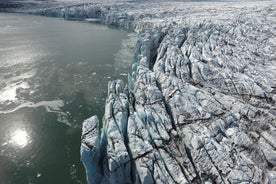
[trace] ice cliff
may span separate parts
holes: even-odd
[[[109,83],[102,130],[86,128],[84,123],[84,135],[89,129],[92,133],[83,137],[82,142],[83,161],[87,168],[95,168],[97,173],[87,172],[88,176],[97,175],[98,182],[105,183],[276,183],[276,147],[275,143],[276,131],[275,91],[276,83],[276,69],[275,56],[276,50],[275,27],[275,9],[271,7],[260,7],[256,4],[247,4],[242,9],[239,5],[231,4],[235,7],[218,7],[212,4],[196,5],[196,9],[188,10],[189,4],[178,6],[168,2],[169,6],[161,5],[154,10],[155,5],[144,6],[144,10],[134,10],[122,16],[110,16],[116,20],[105,19],[110,23],[115,23],[121,26],[142,30],[141,37],[136,46],[135,60],[132,73],[129,77],[129,83],[126,87],[120,79]],[[100,143],[91,149],[85,145],[91,135],[96,139],[101,139]],[[85,155],[88,151],[92,156],[101,154],[96,162],[86,161]],[[98,121],[96,117],[87,121],[94,127],[98,126]],[[144,16],[142,23],[138,23],[140,19],[136,16]],[[96,183],[94,179],[89,183]]]
[[[108,94],[101,129],[98,118],[94,116],[84,122],[81,149],[82,159],[87,171],[88,183],[230,183],[276,183],[276,110],[275,106],[276,94],[276,3],[272,1],[234,2],[222,2],[138,1],[116,2],[92,3],[36,9],[28,12],[38,14],[80,19],[94,18],[112,26],[127,28],[139,32],[140,38],[136,46],[134,62],[127,86],[121,80],[111,81],[108,85]]]

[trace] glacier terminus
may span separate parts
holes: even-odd
[[[131,30],[139,35],[135,48],[133,64],[126,83],[119,79],[109,82],[104,117],[93,116],[83,122],[81,142],[81,159],[85,167],[89,184],[104,183],[116,184],[121,183],[149,184],[154,183],[252,183],[276,183],[276,14],[276,1],[187,1],[178,0],[113,1],[109,0],[99,1],[88,0],[86,1],[58,1],[46,2],[26,1],[18,7],[7,7],[0,10],[64,18],[71,20],[92,20],[113,27]]]

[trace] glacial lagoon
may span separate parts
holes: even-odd
[[[80,141],[82,121],[92,115],[103,116],[108,81],[116,78],[126,79],[126,71],[130,71],[131,61],[131,41],[135,36],[124,30],[111,29],[103,25],[72,21],[67,21],[62,19],[18,14],[8,14],[0,13],[0,20],[0,152],[0,183],[86,183],[85,171],[80,160]]]

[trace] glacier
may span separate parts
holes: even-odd
[[[81,158],[86,169],[88,183],[209,183],[276,183],[276,81],[276,1],[270,1],[149,1],[87,1],[26,2],[21,8],[6,8],[1,10],[65,18],[71,20],[96,20],[113,27],[129,29],[140,34],[136,45],[132,70],[128,76],[128,85],[121,80],[109,81],[104,116],[101,123],[96,115],[84,121],[81,142]]]

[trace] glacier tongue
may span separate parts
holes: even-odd
[[[274,36],[269,38],[273,31],[267,24],[272,24],[269,13],[261,22],[256,23],[256,19],[238,17],[234,20],[224,23],[209,22],[196,24],[178,24],[174,26],[168,25],[144,30],[140,34],[140,38],[136,45],[135,60],[132,73],[129,77],[129,88],[120,80],[110,82],[108,86],[108,94],[103,122],[103,129],[101,137],[102,157],[101,176],[101,183],[271,183],[276,182],[275,162],[276,158],[275,135],[276,120],[275,114],[275,53]],[[264,37],[270,41],[263,42]],[[91,178],[93,173],[88,172]],[[95,183],[93,179],[89,183]]]

